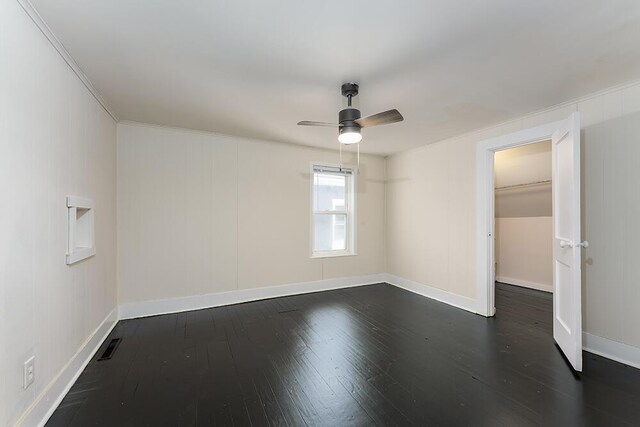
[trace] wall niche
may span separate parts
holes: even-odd
[[[67,266],[73,264],[92,256],[96,253],[95,247],[94,230],[94,203],[92,200],[73,196],[67,196],[68,220],[68,247],[66,257]]]

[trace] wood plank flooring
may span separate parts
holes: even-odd
[[[370,425],[527,426],[640,425],[640,371],[585,352],[584,373],[574,376],[552,340],[551,294],[500,284],[496,288],[497,316],[487,319],[385,284],[380,284],[262,301],[210,309],[121,321],[52,416],[46,426],[113,426],[314,425],[325,426]],[[123,338],[111,360],[96,361],[111,338]]]

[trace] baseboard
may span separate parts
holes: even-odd
[[[22,426],[28,427],[35,426],[44,426],[53,413],[104,341],[115,326],[118,320],[118,311],[115,307],[81,346],[75,354],[30,406],[25,413],[15,425]]]
[[[474,299],[466,297],[413,281],[393,275],[387,273],[387,283],[420,295],[436,300],[473,313],[477,313],[477,301]]]
[[[119,305],[119,319],[127,319],[194,310],[228,305],[271,298],[301,294],[386,282],[386,274],[375,274],[371,275],[331,279],[241,290],[159,300],[128,303]]]
[[[591,334],[587,332],[583,332],[583,348],[584,350],[621,363],[640,369],[640,348],[632,346]]]
[[[553,292],[553,285],[544,284],[540,283],[532,282],[501,276],[496,276],[495,280],[502,283],[509,284],[517,286],[529,288],[531,289],[543,291],[551,293]]]

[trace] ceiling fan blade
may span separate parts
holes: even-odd
[[[403,116],[402,116],[398,110],[394,109],[375,114],[368,116],[355,120],[356,123],[362,127],[370,127],[374,126],[394,123],[399,122],[404,120]]]
[[[342,126],[341,124],[333,123],[322,122],[312,121],[301,121],[297,123],[298,125],[307,126],[315,126],[334,127],[338,127]]]

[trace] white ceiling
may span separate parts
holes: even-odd
[[[336,130],[328,128],[297,127],[299,120],[335,121],[344,101],[339,90],[342,82],[354,81],[360,84],[359,107],[364,115],[397,107],[405,116],[405,122],[364,130],[363,152],[389,154],[477,129],[640,77],[640,0],[482,0],[453,1],[449,0],[360,1],[346,0],[303,1],[189,0],[32,0],[33,4],[120,119],[183,127],[262,139],[337,148]]]

